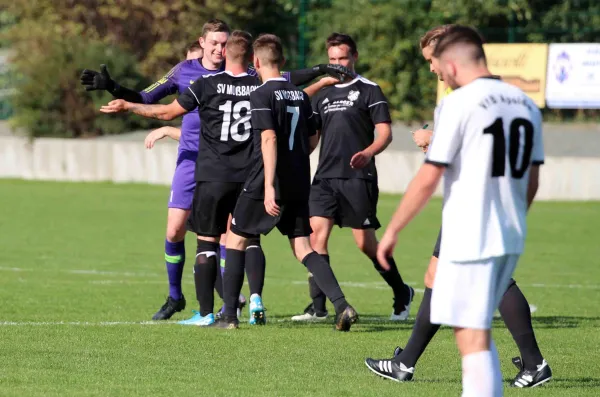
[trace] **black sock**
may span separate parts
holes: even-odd
[[[237,318],[237,313],[238,299],[243,285],[244,277],[245,257],[246,253],[243,251],[231,249],[226,249],[226,256],[225,271],[223,276],[224,284],[225,317],[232,318]]]
[[[500,313],[506,325],[517,345],[519,349],[523,363],[525,369],[536,370],[538,365],[542,363],[543,357],[540,351],[536,340],[531,321],[530,307],[526,299],[519,288],[512,279],[511,283],[504,294],[499,306]]]
[[[394,259],[391,257],[387,259],[389,263],[391,268],[387,271],[382,268],[378,262],[377,258],[370,258],[375,268],[380,274],[381,276],[392,289],[395,297],[400,303],[409,303],[410,295],[409,288],[405,284],[398,270]]]
[[[250,291],[250,295],[255,294],[262,296],[262,293],[264,284],[266,265],[266,259],[260,243],[260,239],[250,239],[245,255],[245,267]]]
[[[394,361],[399,364],[400,362],[409,368],[414,367],[429,343],[440,327],[440,324],[432,324],[430,320],[430,309],[432,289],[426,287],[424,294],[424,296],[417,314],[410,338],[405,348],[400,355],[395,358]]]
[[[218,243],[208,242],[209,241],[198,240],[196,261],[194,267],[194,277],[196,292],[196,296],[200,306],[200,315],[205,316],[213,312],[214,306],[214,291],[217,274],[217,251],[219,248]]]
[[[326,307],[326,296],[321,290],[317,284],[312,273],[309,273],[309,277],[308,281],[309,285],[309,293],[311,298],[313,302],[313,307],[317,315],[323,316],[327,312]],[[329,255],[325,255],[319,254],[329,265],[330,259]]]
[[[336,313],[340,313],[345,310],[348,304],[336,278],[330,266],[324,258],[315,252],[314,251],[305,256],[302,262],[313,275],[315,281],[318,286],[332,303],[334,305]]]

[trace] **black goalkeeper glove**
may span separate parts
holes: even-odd
[[[86,91],[103,90],[107,91],[117,98],[124,99],[130,102],[137,103],[143,103],[143,98],[139,92],[120,85],[113,80],[111,78],[104,63],[100,67],[100,72],[92,70],[84,69],[80,78],[81,84],[85,87]]]
[[[105,63],[100,66],[100,72],[92,70],[84,69],[82,73],[80,78],[81,84],[85,87],[86,91],[100,90],[104,90],[108,91],[112,93],[115,91],[115,82],[111,78],[108,72]]]
[[[345,67],[339,64],[320,64],[315,67],[323,74],[327,74],[343,82],[348,79],[352,79],[356,77],[356,74]]]

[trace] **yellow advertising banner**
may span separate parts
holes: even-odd
[[[540,108],[545,107],[545,94],[548,52],[548,44],[484,44],[489,69],[493,74],[498,75],[505,81],[518,87],[524,91],[536,104]],[[443,98],[445,89],[443,82],[438,82],[437,97],[438,103]]]

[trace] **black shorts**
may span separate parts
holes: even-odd
[[[280,215],[276,218],[266,213],[264,204],[264,200],[251,198],[245,195],[241,195],[238,200],[234,211],[231,228],[233,232],[243,237],[250,238],[258,236],[261,234],[267,235],[275,226],[284,235],[290,238],[311,236],[312,230],[310,227],[308,201],[277,201],[280,208]]]
[[[340,227],[349,227],[355,229],[377,229],[381,226],[376,215],[379,191],[376,180],[354,179],[335,179],[316,179],[312,182],[310,197],[310,216],[330,218]]]
[[[187,229],[201,236],[213,237],[217,237],[226,232],[229,215],[233,213],[238,198],[243,188],[243,182],[197,182],[193,199],[191,212],[187,222]]]
[[[442,234],[442,227],[440,227],[439,233],[436,241],[432,255],[433,256],[437,258],[439,258],[440,253],[440,249]]]

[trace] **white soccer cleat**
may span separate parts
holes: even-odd
[[[325,312],[323,316],[318,316],[313,307],[312,303],[311,302],[305,309],[303,314],[294,316],[290,319],[293,321],[301,321],[308,322],[323,321],[327,319],[329,313]]]

